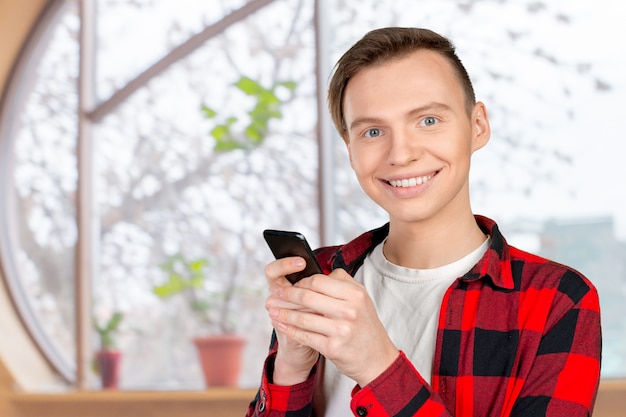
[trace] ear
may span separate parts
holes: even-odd
[[[348,137],[343,137],[344,142],[346,146],[349,157],[349,161],[352,168],[354,169],[352,157],[350,144],[349,139]]]
[[[477,102],[473,109],[471,117],[472,129],[472,153],[486,145],[490,138],[490,126],[486,106],[481,102]]]

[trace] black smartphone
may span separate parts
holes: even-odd
[[[263,236],[276,259],[294,256],[299,256],[305,259],[306,265],[305,269],[296,273],[287,275],[286,277],[293,285],[301,279],[317,273],[322,273],[322,269],[319,265],[313,252],[304,236],[298,232],[268,229],[263,231]]]

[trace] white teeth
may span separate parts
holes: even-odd
[[[402,188],[413,187],[425,183],[433,177],[431,176],[424,176],[420,177],[416,177],[408,179],[399,180],[395,180],[389,181],[390,185],[394,187],[404,187]]]

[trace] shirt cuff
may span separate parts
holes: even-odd
[[[418,392],[429,392],[428,385],[401,350],[400,353],[394,362],[380,375],[364,387],[356,386],[352,392],[352,399],[350,404],[352,412],[357,416],[368,415],[389,415],[390,411],[400,404],[406,404],[410,402]]]
[[[256,405],[256,414],[260,416],[265,415],[270,411],[274,411],[284,412],[300,410],[305,408],[311,406],[315,387],[317,364],[313,367],[309,376],[306,381],[290,386],[284,386],[273,384],[272,379],[276,354],[272,353],[266,360],[264,368],[260,392],[259,400]]]

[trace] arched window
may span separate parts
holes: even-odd
[[[82,322],[107,321],[116,311],[124,314],[117,345],[125,352],[121,387],[165,389],[196,388],[203,384],[190,338],[201,330],[201,323],[175,299],[160,299],[154,289],[168,281],[167,264],[174,257],[206,261],[206,288],[213,295],[234,288],[231,304],[213,309],[210,318],[249,336],[241,386],[256,386],[269,339],[270,326],[263,305],[265,290],[263,267],[271,258],[260,233],[265,227],[303,231],[313,245],[342,242],[385,221],[385,214],[367,200],[352,175],[344,146],[331,129],[325,109],[325,87],[331,67],[343,51],[368,29],[389,25],[430,27],[452,38],[474,81],[478,98],[487,104],[494,130],[489,145],[474,156],[471,188],[475,212],[495,218],[511,243],[578,268],[597,285],[602,299],[604,340],[603,376],[624,377],[626,354],[626,264],[625,165],[619,160],[626,135],[618,110],[626,95],[623,79],[626,57],[615,54],[619,37],[613,31],[624,30],[616,15],[592,2],[477,2],[422,0],[345,2],[332,0],[270,0],[205,2],[131,1],[97,0],[91,13],[77,2],[52,1],[20,60],[3,103],[0,124],[0,186],[7,191],[0,206],[0,256],[4,274],[22,317],[51,363],[70,381],[75,380],[77,348],[75,297],[82,281],[90,294]]]

